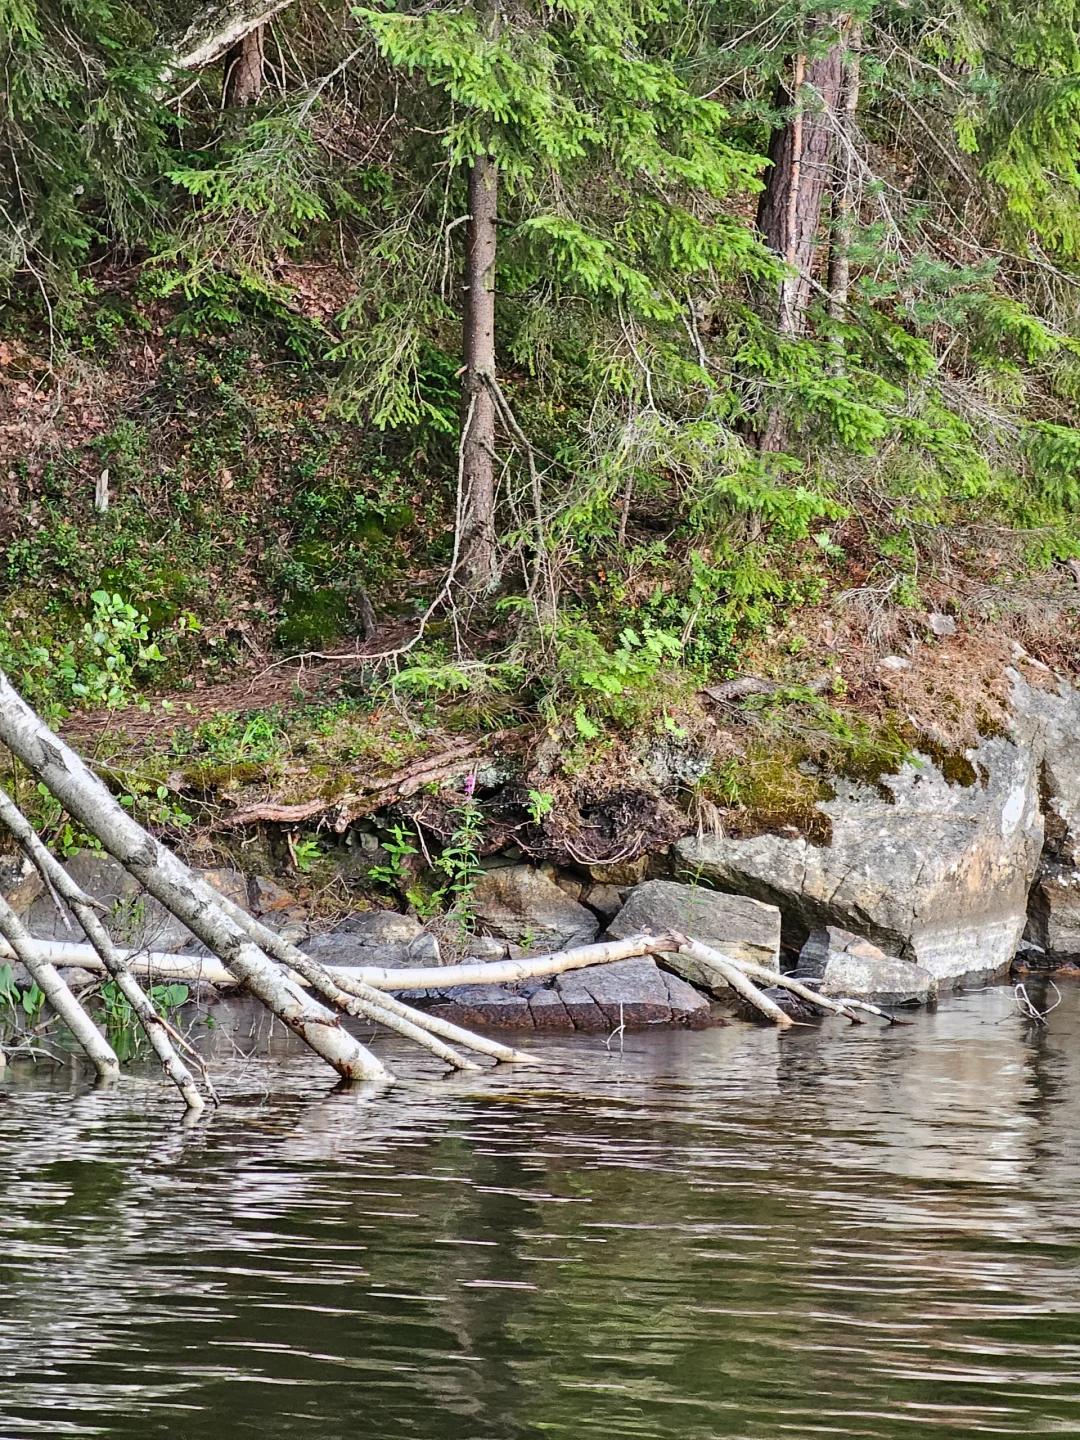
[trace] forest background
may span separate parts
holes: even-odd
[[[31,702],[79,741],[142,819],[177,837],[206,833],[222,816],[285,807],[290,861],[309,871],[324,840],[297,823],[399,774],[447,756],[492,761],[479,791],[528,815],[535,854],[575,855],[592,822],[637,824],[641,847],[669,840],[681,825],[814,828],[823,788],[837,771],[874,777],[916,749],[946,758],[1004,721],[1005,666],[1018,660],[1076,673],[1080,502],[1080,12],[1069,0],[835,5],[594,0],[351,5],[332,0],[249,0],[236,6],[130,5],[118,0],[0,0],[0,538],[0,663]]]

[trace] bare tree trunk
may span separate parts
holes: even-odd
[[[80,758],[40,721],[0,671],[0,740],[92,835],[174,915],[205,943],[252,993],[345,1078],[385,1081],[390,1078],[382,1064],[340,1025],[339,1017],[312,999],[249,939],[179,859],[149,836],[87,768]]]
[[[780,106],[791,107],[793,113],[784,125],[773,133],[768,154],[772,164],[758,206],[757,224],[770,246],[795,272],[782,281],[779,296],[778,329],[782,335],[793,336],[803,333],[811,295],[816,246],[824,198],[831,185],[834,137],[843,71],[843,44],[837,43],[823,56],[807,61],[805,54],[796,57],[791,88],[780,91]],[[784,448],[784,426],[779,410],[773,409],[757,438],[760,450],[775,451]]]
[[[796,59],[794,82],[787,102],[795,111],[784,126],[773,134],[769,154],[773,164],[759,204],[758,225],[772,249],[798,273],[782,282],[778,323],[782,333],[795,335],[803,332],[812,289],[812,275],[823,201],[832,179],[832,155],[843,68],[843,44],[837,43],[822,57],[807,62],[803,55]]]
[[[471,586],[478,591],[492,589],[498,580],[495,541],[495,399],[490,382],[495,380],[495,291],[496,229],[498,210],[498,168],[489,155],[475,159],[469,174],[469,219],[467,227],[464,312],[464,348],[463,413],[467,428],[462,440],[464,503],[464,559]]]
[[[828,280],[829,299],[828,308],[830,319],[841,323],[845,319],[850,289],[850,243],[854,227],[856,195],[856,160],[854,148],[854,131],[860,88],[861,27],[853,23],[847,35],[847,52],[844,62],[838,138],[839,153],[836,168],[837,175],[833,198],[833,211]],[[838,352],[837,363],[842,359]]]
[[[120,1074],[119,1061],[111,1046],[83,1009],[63,979],[51,964],[42,958],[35,941],[5,899],[0,896],[0,932],[31,977],[91,1061],[101,1079],[115,1080]]]
[[[226,61],[226,73],[223,102],[227,108],[246,107],[258,103],[261,97],[264,83],[264,63],[265,25],[258,25],[247,33],[228,53]]]

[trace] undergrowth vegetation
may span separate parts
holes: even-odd
[[[0,664],[50,720],[141,705],[160,721],[152,753],[111,751],[100,763],[141,819],[179,835],[223,794],[340,795],[357,774],[403,766],[449,736],[522,734],[556,747],[563,774],[617,774],[644,745],[711,750],[711,766],[680,803],[811,827],[831,772],[875,777],[926,737],[865,684],[864,655],[919,642],[927,610],[1017,634],[1053,660],[1071,661],[1076,603],[1067,563],[1080,557],[1080,306],[1076,16],[1071,5],[733,3],[602,0],[511,7],[288,4],[272,23],[262,92],[234,105],[222,54],[189,73],[180,40],[202,12],[101,0],[0,2],[7,88],[0,102],[0,144],[19,182],[0,196],[0,427],[8,454],[0,480]],[[493,585],[463,583],[471,497],[463,477],[463,274],[469,242],[469,172],[481,159],[498,173],[492,520]],[[799,314],[776,309],[795,273],[762,217],[784,180],[776,157],[824,108],[834,132]],[[201,718],[199,691],[293,655],[347,654],[363,644],[386,663],[359,663],[330,699]],[[722,740],[701,688],[750,668],[773,684]],[[852,105],[800,90],[798,76],[833,57]],[[298,837],[297,868],[318,867],[318,842]],[[441,877],[451,908],[468,868]]]

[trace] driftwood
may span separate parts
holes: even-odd
[[[716,950],[676,933],[672,938],[676,941],[679,953],[690,957],[707,970],[712,970],[756,1009],[781,1029],[790,1028],[794,1022],[774,1001],[760,991],[742,967]]]
[[[0,740],[90,834],[156,898],[214,952],[257,998],[345,1078],[388,1082],[391,1078],[382,1063],[342,1027],[335,1013],[317,1002],[255,945],[178,858],[147,834],[67,745],[48,729],[0,674]]]
[[[171,1028],[157,1012],[116,947],[96,911],[96,903],[88,897],[51,853],[8,795],[0,788],[0,820],[39,871],[46,886],[71,908],[105,969],[113,979],[135,1014],[161,1062],[163,1070],[176,1085],[188,1108],[196,1113],[204,1107],[204,1100],[193,1077],[173,1045]],[[70,1029],[71,1021],[58,1010]]]
[[[332,800],[321,798],[290,805],[266,802],[243,806],[214,823],[216,829],[234,828],[260,822],[298,824],[322,815],[334,815],[332,830],[340,835],[354,822],[396,801],[408,798],[429,783],[445,780],[468,769],[480,745],[489,745],[493,738],[465,743],[405,768],[378,782],[365,794],[349,792]]]

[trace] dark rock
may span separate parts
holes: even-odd
[[[563,1002],[561,994],[554,988],[541,987],[527,997],[535,1028],[546,1031],[574,1031],[574,1023]]]
[[[593,883],[582,896],[583,903],[595,912],[605,924],[610,923],[618,913],[623,904],[622,892],[614,885]]]
[[[821,1019],[821,1011],[787,989],[778,987],[759,987],[763,995],[774,1002],[782,1011],[796,1021],[804,1022]],[[739,1018],[761,1024],[769,1025],[774,1024],[760,1010],[736,991],[730,991],[732,1012]]]
[[[506,986],[496,985],[469,985],[438,991],[430,1012],[463,1026],[494,1026],[517,1029],[535,1028],[529,1001]]]
[[[1028,936],[1046,955],[1048,964],[1080,958],[1080,870],[1072,866],[1062,866],[1051,862],[1044,865],[1030,896]]]
[[[459,1024],[608,1034],[622,1022],[631,1030],[658,1024],[676,1024],[699,1028],[712,1023],[709,1002],[677,977],[664,974],[649,956],[547,977],[537,977],[516,985],[463,986],[428,992],[427,1003],[433,1012]]]
[[[672,1013],[672,1021],[692,1029],[708,1028],[714,1023],[711,1005],[706,997],[680,977],[661,970],[668,996],[668,1003]]]
[[[614,1028],[604,1010],[595,999],[582,971],[571,971],[556,977],[554,986],[576,1030],[588,1033],[605,1033]]]
[[[568,991],[576,996],[579,987],[571,984],[571,976],[580,981],[581,987],[602,1012],[609,1028],[624,1023],[631,1028],[659,1023],[670,1023],[672,1018],[667,989],[657,965],[650,957],[640,957],[557,976],[556,988],[569,1008]]]

